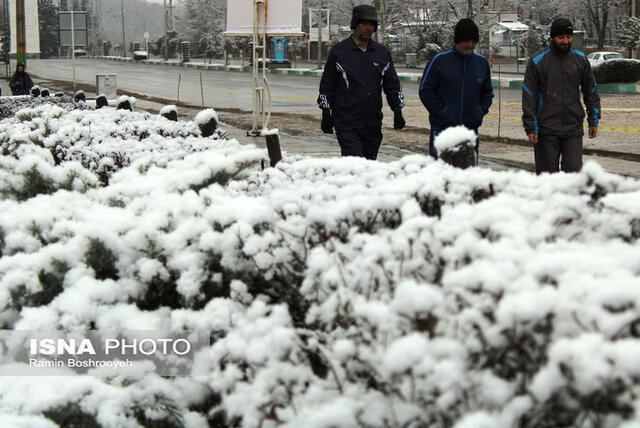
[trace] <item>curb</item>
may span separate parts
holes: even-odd
[[[147,60],[134,60],[130,58],[99,56],[85,56],[81,58],[107,60],[122,62],[137,63],[152,65],[171,66],[195,69],[217,71],[242,72],[251,72],[253,68],[250,66],[228,66],[221,64],[204,64],[186,63],[175,61]],[[322,75],[322,70],[315,69],[289,68],[275,68],[266,70],[271,74],[314,77],[320,78]],[[624,94],[640,94],[640,84],[598,84],[598,90],[605,92],[619,93]],[[495,88],[502,88],[515,89],[522,88],[523,83],[523,79],[492,79],[492,86]],[[403,82],[420,82],[423,74],[409,73],[398,73],[399,80]]]

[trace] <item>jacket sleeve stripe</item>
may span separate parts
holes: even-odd
[[[542,59],[542,58],[551,50],[547,49],[535,57],[533,59],[534,64],[537,65]]]
[[[526,84],[523,83],[523,88],[530,96],[534,96],[534,95],[526,85]]]
[[[427,79],[427,77],[433,64],[438,57],[442,55],[450,52],[450,50],[446,51],[438,54],[432,58],[423,76],[420,86],[420,90],[422,90]]]
[[[340,72],[341,72],[347,88],[349,88],[349,82],[346,71],[344,69],[340,64],[336,62],[336,69]]]

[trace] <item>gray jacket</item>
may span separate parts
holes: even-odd
[[[525,73],[522,93],[523,123],[526,134],[547,134],[563,136],[575,136],[584,134],[583,126],[585,114],[580,98],[581,91],[587,111],[587,120],[589,127],[597,127],[600,119],[600,100],[594,75],[586,56],[582,52],[572,49],[566,54],[559,52],[553,43],[551,47],[542,51],[529,60]]]

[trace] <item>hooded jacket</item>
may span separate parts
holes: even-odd
[[[438,54],[431,59],[425,68],[419,89],[419,97],[429,113],[429,120],[432,128],[442,130],[452,126],[463,125],[470,129],[475,130],[482,124],[483,118],[488,112],[494,95],[491,80],[491,72],[487,60],[481,55],[474,53],[465,56],[457,52],[455,47]]]
[[[16,71],[11,77],[9,85],[11,89],[13,95],[29,95],[31,89],[34,85],[33,81],[29,75],[26,71],[19,72],[18,69],[21,65],[24,71],[24,64],[18,63],[16,67]],[[19,81],[22,84],[18,84]]]
[[[393,111],[401,110],[404,105],[404,97],[400,89],[400,83],[390,53],[386,47],[370,39],[366,52],[360,49],[353,38],[349,37],[333,47],[326,62],[319,89],[319,96],[317,101],[320,108],[332,110],[333,120],[335,129],[357,129],[382,126],[382,89],[385,92],[388,104]]]
[[[600,100],[594,75],[586,56],[582,52],[572,49],[567,53],[559,52],[553,43],[550,47],[543,50],[529,60],[525,73],[522,93],[523,123],[526,134],[543,134],[563,136],[578,136],[584,134],[583,126],[585,113],[580,100],[580,93],[582,93],[588,116],[587,122],[590,127],[597,127],[600,119]]]

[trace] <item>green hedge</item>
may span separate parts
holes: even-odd
[[[593,68],[597,83],[634,83],[640,81],[640,60],[628,59],[617,59],[615,60],[607,61]]]

